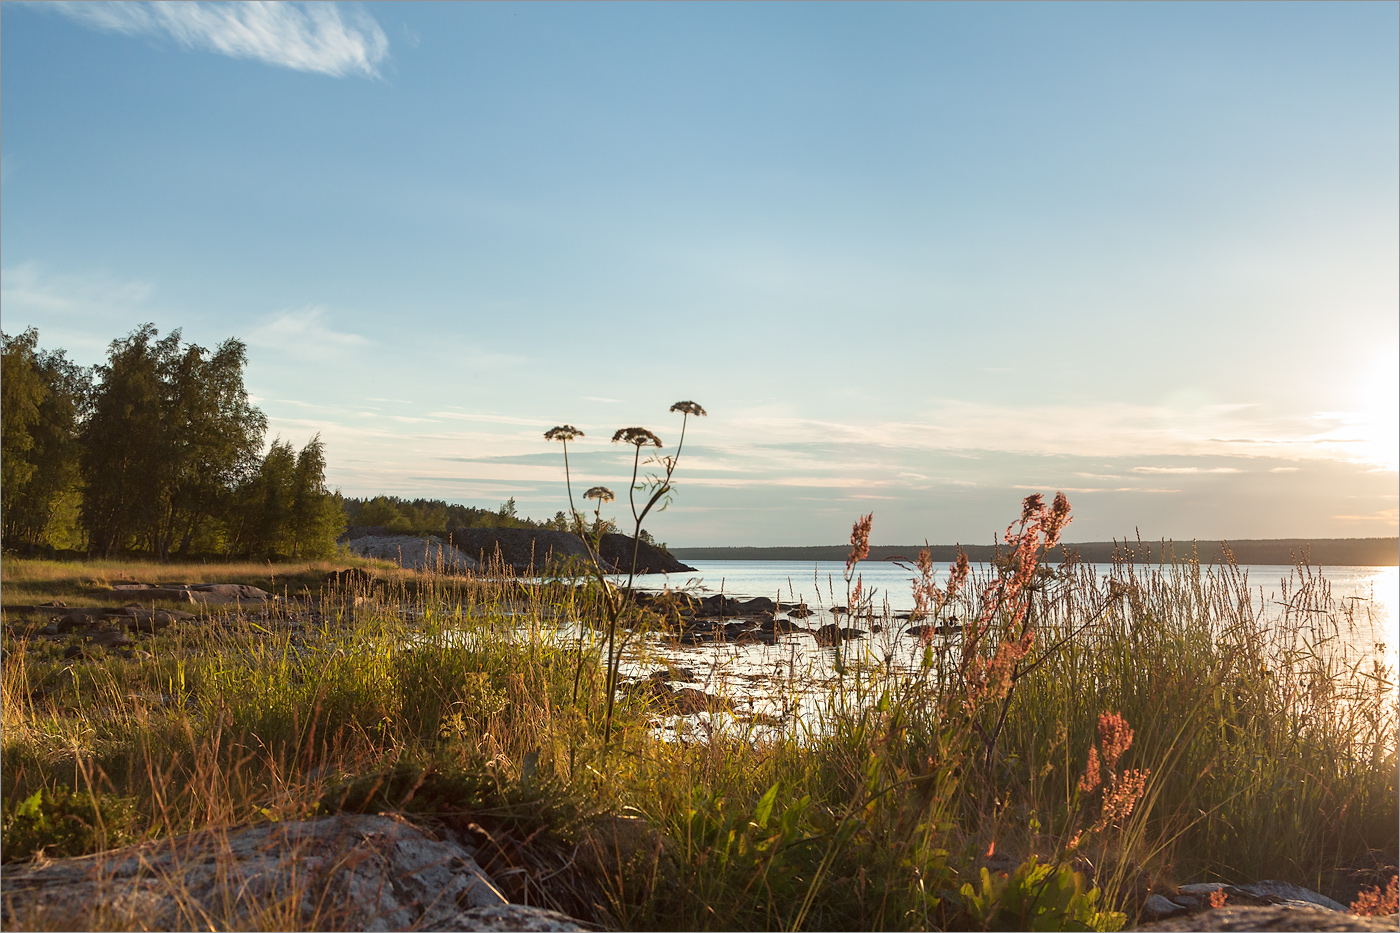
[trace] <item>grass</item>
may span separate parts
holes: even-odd
[[[0,687],[4,861],[23,858],[47,843],[51,854],[92,851],[146,838],[345,810],[399,810],[415,821],[480,833],[483,863],[510,895],[616,929],[1112,928],[1132,921],[1154,883],[1275,878],[1326,890],[1331,871],[1373,850],[1398,848],[1395,672],[1331,652],[1327,639],[1348,622],[1309,568],[1299,568],[1282,626],[1270,622],[1238,567],[1142,566],[1125,553],[1106,582],[1081,565],[1027,576],[1023,599],[1038,636],[1013,662],[1006,692],[972,693],[958,641],[934,642],[912,670],[849,662],[814,720],[788,720],[782,730],[717,730],[704,741],[661,741],[652,725],[663,713],[644,693],[620,691],[608,724],[605,600],[587,586],[525,584],[494,572],[467,579],[377,567],[374,587],[321,589],[329,565],[69,563],[3,560],[4,604],[99,604],[110,582],[238,582],[321,600],[313,618],[289,601],[271,612],[201,608],[201,620],[142,638],[148,658],[115,650],[64,660],[62,644],[29,619],[4,617]],[[1149,772],[1129,814],[1101,821],[1104,792],[1079,790],[1091,746],[1108,751],[1098,723],[1102,712],[1121,713],[1134,732],[1113,773]],[[1003,575],[976,574],[938,610],[1010,626]],[[72,927],[75,917],[28,916],[25,924]],[[1015,640],[988,636],[984,660]],[[286,929],[309,921],[290,912],[277,920]],[[99,904],[78,925],[101,925]]]

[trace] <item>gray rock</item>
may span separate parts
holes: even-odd
[[[406,568],[421,570],[442,570],[449,573],[458,573],[476,568],[477,560],[455,547],[427,536],[397,535],[375,535],[345,540],[344,545],[347,550],[358,556],[392,561]]]
[[[217,584],[198,584],[187,587],[195,601],[210,603],[219,602],[265,602],[278,599],[274,595],[254,586],[242,584],[215,583]]]
[[[542,908],[511,904],[501,906],[472,908],[458,913],[456,918],[441,929],[468,931],[543,931],[547,933],[572,933],[586,929],[564,914]]]
[[[1201,883],[1182,885],[1178,887],[1178,893],[1188,895],[1200,897],[1206,897],[1218,890],[1224,889],[1230,886],[1220,882],[1214,882],[1210,883]]]
[[[1278,881],[1267,880],[1243,885],[1228,886],[1225,893],[1232,896],[1241,894],[1258,899],[1268,904],[1275,904],[1306,907],[1319,907],[1330,910],[1346,912],[1347,907],[1321,894],[1294,884]]]
[[[1169,917],[1183,912],[1185,908],[1162,895],[1152,894],[1146,900],[1144,904],[1144,914],[1155,919]]]
[[[359,930],[436,929],[579,929],[565,926],[472,926],[472,908],[505,908],[506,901],[467,850],[453,842],[436,840],[416,827],[389,817],[342,814],[322,819],[204,831],[84,857],[5,867],[3,917],[5,928],[89,928],[100,920],[104,928],[171,930],[217,927],[304,928]],[[534,917],[541,922],[561,922],[553,915]],[[484,915],[479,922],[498,922]],[[499,916],[525,916],[507,911]]]
[[[1396,931],[1396,918],[1364,917],[1313,907],[1263,906],[1227,906],[1203,912],[1154,922],[1139,926],[1134,929],[1159,933],[1178,933],[1184,931],[1308,931],[1354,931],[1358,933],[1376,933],[1380,931]]]

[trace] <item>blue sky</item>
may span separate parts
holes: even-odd
[[[577,485],[626,486],[627,452],[607,442],[614,429],[638,423],[675,442],[674,400],[697,399],[711,415],[690,424],[674,504],[651,525],[670,544],[793,544],[843,541],[856,514],[874,510],[876,542],[988,542],[1029,491],[1065,490],[1076,508],[1070,539],[1394,535],[1397,527],[1400,4],[1096,4],[8,4],[2,5],[0,316],[7,334],[38,326],[42,344],[97,363],[109,341],[148,321],[208,347],[231,335],[250,344],[247,384],[277,433],[299,445],[318,431],[327,444],[330,483],[351,495],[429,496],[493,507],[509,496],[536,517],[565,507],[559,451],[541,432],[567,422],[587,432],[571,451]]]

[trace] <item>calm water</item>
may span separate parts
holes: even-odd
[[[699,596],[721,593],[738,597],[768,596],[787,603],[804,602],[818,613],[807,622],[813,627],[835,619],[828,609],[847,604],[843,562],[767,561],[695,561],[688,562],[697,569],[694,573],[642,577],[644,589],[681,588]],[[1328,567],[1316,571],[1327,583],[1334,606],[1351,609],[1352,629],[1340,633],[1344,650],[1356,657],[1372,656],[1383,643],[1382,653],[1393,670],[1397,667],[1397,645],[1400,641],[1400,573],[1396,567]],[[867,593],[874,589],[875,607],[894,613],[912,610],[911,571],[892,562],[870,561],[858,566]],[[1283,614],[1283,596],[1298,589],[1287,584],[1295,569],[1291,566],[1253,565],[1244,568],[1255,601],[1266,616]],[[745,676],[753,673],[753,665],[745,662],[774,652],[757,652],[752,649],[728,649]],[[1093,569],[1101,578],[1109,576],[1112,565],[1096,564]],[[974,574],[987,569],[985,565],[974,565]],[[939,580],[946,579],[946,568],[940,568]],[[1141,566],[1139,572],[1153,569]]]

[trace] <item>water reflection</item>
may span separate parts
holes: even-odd
[[[859,567],[866,590],[876,589],[876,616],[862,623],[871,633],[840,651],[816,646],[809,634],[779,636],[770,644],[730,644],[684,645],[652,636],[633,642],[622,665],[625,674],[640,679],[650,676],[728,699],[733,705],[733,716],[668,717],[659,727],[673,736],[718,728],[763,729],[795,721],[811,726],[833,688],[871,668],[913,671],[922,663],[925,643],[904,633],[910,622],[898,618],[913,607],[909,570],[891,563],[871,562]],[[1344,665],[1383,663],[1393,691],[1397,658],[1400,575],[1395,567],[1300,568],[1258,565],[1240,569],[1235,592],[1248,594],[1251,617],[1268,625],[1290,644],[1276,644],[1277,650],[1330,657]],[[647,589],[683,588],[695,595],[766,596],[788,603],[806,603],[815,613],[804,622],[811,630],[834,621],[850,624],[832,610],[845,605],[848,595],[841,562],[731,561],[694,561],[696,574],[643,578]],[[1106,580],[1114,573],[1113,565],[1093,565],[1089,570],[1107,592]],[[1138,567],[1143,579],[1159,570],[1155,567]],[[976,571],[985,579],[991,568],[981,564]],[[1162,568],[1165,577],[1185,571]],[[1217,568],[1202,568],[1202,574],[1221,573]]]

